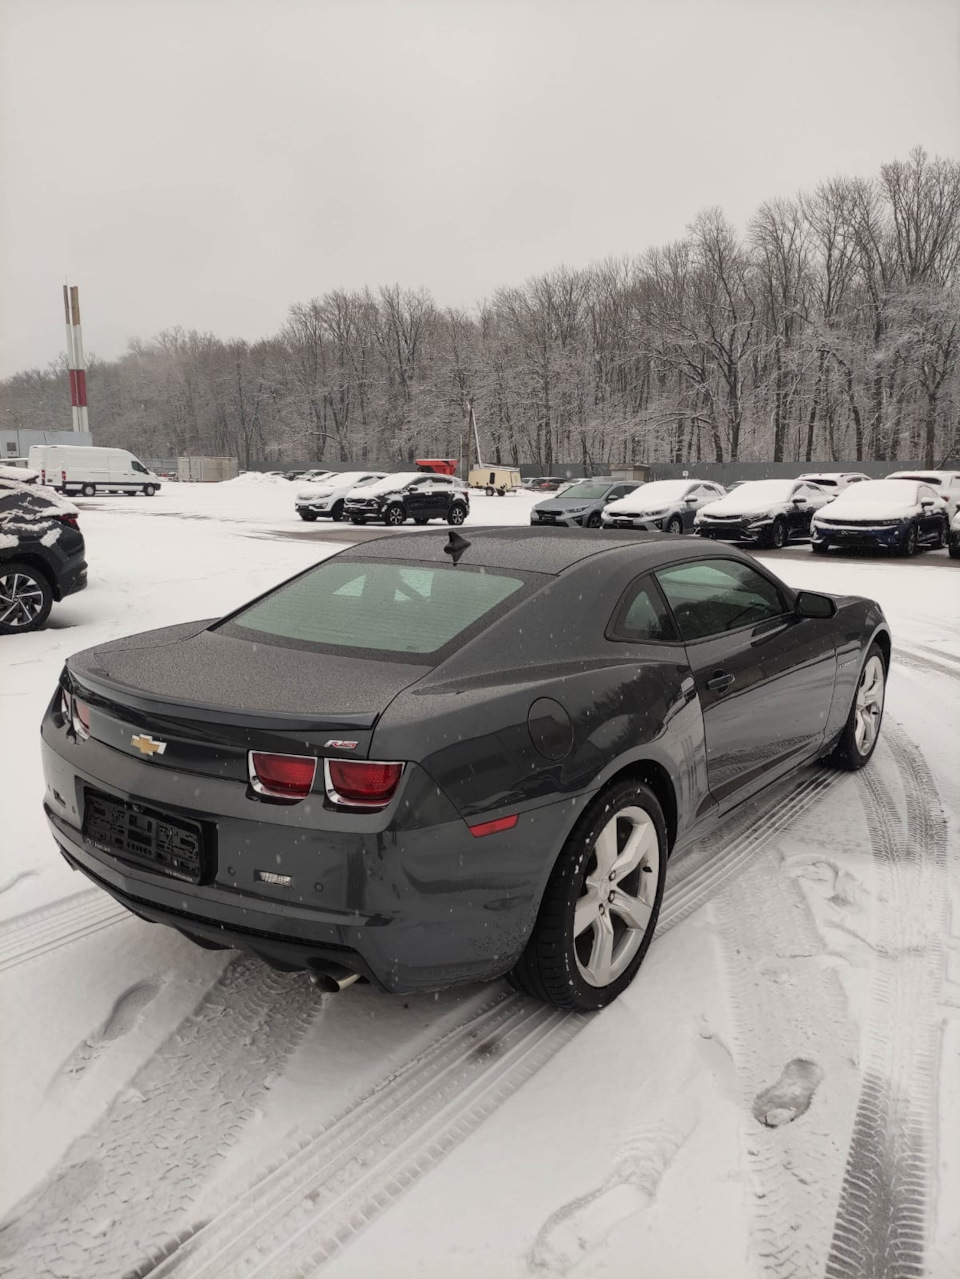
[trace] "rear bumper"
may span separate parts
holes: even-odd
[[[57,581],[55,595],[58,600],[85,589],[88,584],[87,576],[88,572],[88,567],[85,559],[69,566],[61,572]]]
[[[402,830],[394,819],[376,831],[371,818],[361,818],[356,830],[347,829],[343,814],[319,829],[320,814],[304,815],[301,823],[271,816],[296,812],[251,804],[240,821],[224,801],[236,783],[174,773],[131,761],[125,772],[102,767],[116,752],[93,741],[55,750],[46,723],[42,751],[46,785],[45,814],[54,839],[70,863],[134,914],[175,928],[193,939],[243,949],[282,969],[315,968],[334,961],[394,993],[434,990],[458,983],[494,979],[514,967],[533,927],[544,883],[573,814],[569,801],[559,802],[524,812],[515,829],[476,839],[462,819],[438,812],[436,823]],[[211,874],[200,884],[185,882],[124,860],[88,843],[82,836],[84,786],[216,828],[211,848]],[[74,759],[90,747],[98,748],[95,772],[79,771]],[[262,869],[291,876],[291,885],[278,886],[257,879]],[[122,779],[122,790],[95,773]],[[200,809],[197,796],[211,802]]]

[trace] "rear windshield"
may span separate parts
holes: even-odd
[[[243,638],[320,651],[365,653],[382,658],[435,654],[471,637],[541,583],[542,575],[480,568],[403,562],[348,561],[338,556],[322,563],[225,620],[216,629]]]

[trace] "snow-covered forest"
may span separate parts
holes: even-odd
[[[500,462],[582,462],[585,467],[628,461],[911,459],[933,465],[959,457],[960,437],[960,161],[930,157],[919,147],[906,160],[885,164],[875,179],[836,177],[795,198],[768,200],[741,231],[718,208],[702,211],[680,240],[633,257],[559,269],[497,292],[468,311],[443,306],[426,291],[394,286],[333,291],[292,305],[279,333],[252,343],[179,328],[132,341],[121,359],[91,361],[88,377],[95,442],[126,446],[150,458],[196,453],[239,456],[241,466],[260,461],[408,461],[419,455],[461,456],[468,448],[466,424],[473,403],[485,452]],[[50,368],[20,373],[0,384],[0,421],[15,429],[52,429],[69,422],[65,360]]]

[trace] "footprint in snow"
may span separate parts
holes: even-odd
[[[767,1127],[777,1127],[793,1121],[805,1113],[810,1105],[814,1094],[823,1077],[823,1072],[815,1062],[797,1057],[786,1064],[777,1082],[757,1094],[752,1109],[754,1117]]]
[[[661,1179],[695,1128],[699,1115],[694,1104],[683,1101],[671,1117],[672,1122],[661,1122],[639,1131],[622,1145],[618,1162],[602,1185],[556,1210],[542,1226],[528,1255],[530,1269],[544,1271],[551,1275],[566,1274],[597,1248],[622,1222],[646,1208],[654,1199]]]
[[[163,984],[162,979],[139,983],[129,988],[118,998],[105,1022],[90,1037],[79,1045],[58,1070],[51,1087],[55,1087],[70,1079],[75,1080],[92,1065],[109,1045],[129,1033],[139,1022],[145,1009],[157,995]]]

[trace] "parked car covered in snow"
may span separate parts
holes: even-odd
[[[692,529],[696,512],[706,504],[718,500],[726,491],[716,483],[694,479],[674,479],[649,482],[637,488],[629,496],[615,500],[602,510],[602,527],[679,534]]]
[[[79,528],[77,507],[47,490],[0,477],[0,635],[36,630],[46,622],[53,603],[85,588],[88,579],[84,540]]]
[[[928,485],[908,479],[885,479],[865,482],[851,487],[815,515],[812,530],[812,550],[822,554],[837,546],[885,548],[906,555],[913,555],[923,547],[941,548],[946,543],[949,522],[942,498]]]
[[[852,472],[848,473],[821,472],[800,474],[799,479],[816,485],[829,495],[835,495],[851,484],[862,482],[871,479],[867,474]]]
[[[442,518],[452,525],[461,525],[469,513],[469,494],[464,482],[451,476],[419,472],[394,473],[350,491],[344,500],[344,514],[355,524],[363,524],[369,521],[380,521],[397,527],[412,518],[416,524],[425,524],[431,519]]]
[[[537,503],[531,510],[530,519],[531,525],[577,526],[589,528],[600,528],[603,509],[607,504],[631,493],[638,487],[639,481],[622,481],[608,476],[576,482],[564,491]]]
[[[813,513],[830,500],[823,491],[807,481],[784,479],[746,481],[720,499],[702,506],[694,520],[696,531],[703,537],[732,541],[751,542],[766,548],[781,548],[790,540],[809,537]]]
[[[880,607],[869,599],[792,590],[742,551],[687,539],[513,528],[414,532],[344,549],[216,622],[196,621],[101,644],[69,658],[43,718],[44,811],[57,844],[70,863],[137,916],[174,927],[203,946],[242,948],[285,970],[305,968],[328,990],[364,978],[398,994],[508,975],[523,991],[563,1009],[590,1011],[611,1003],[632,981],[654,936],[671,850],[709,834],[719,817],[802,764],[822,759],[850,771],[866,765],[878,740],[892,640]]]
[[[956,559],[960,559],[960,509],[954,515],[951,522],[948,542],[950,558]]]
[[[339,522],[344,518],[344,502],[349,492],[384,477],[384,472],[354,471],[352,472],[330,473],[307,488],[301,488],[296,495],[296,511],[304,521],[314,521],[320,516]]]
[[[905,479],[922,483],[932,488],[946,504],[948,517],[952,517],[960,508],[960,472],[953,471],[921,470],[914,471],[902,471],[891,473],[886,479]]]

